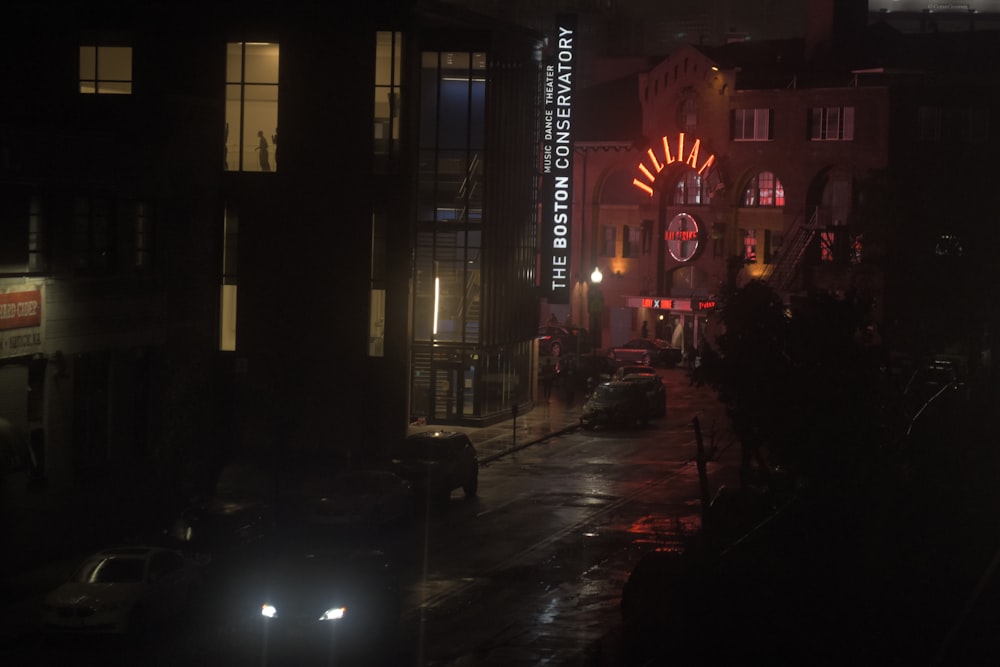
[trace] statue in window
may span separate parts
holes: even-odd
[[[257,147],[259,163],[261,171],[269,172],[271,170],[268,150],[269,146],[267,141],[263,134],[263,130],[258,130],[259,146]]]

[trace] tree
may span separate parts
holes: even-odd
[[[781,298],[763,282],[755,280],[740,288],[729,288],[720,300],[723,331],[713,342],[707,342],[702,353],[702,363],[694,372],[694,381],[712,386],[717,390],[741,443],[744,470],[748,471],[755,458],[763,465],[765,445],[782,438],[783,422],[781,418],[791,364],[786,354],[789,324]]]
[[[751,281],[742,287],[729,289],[720,300],[723,333],[706,344],[701,365],[694,373],[693,380],[716,388],[743,448],[743,466],[748,471],[755,461],[766,469],[782,466],[824,488],[851,486],[880,473],[880,444],[879,357],[863,338],[872,304],[853,294],[841,299],[825,293],[810,295],[788,308],[774,290],[761,281]]]

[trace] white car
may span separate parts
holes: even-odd
[[[86,558],[70,579],[45,597],[41,611],[42,629],[51,632],[69,632],[123,634],[143,624],[163,622],[184,612],[200,579],[201,563],[171,549],[148,546],[123,546],[103,550]]]

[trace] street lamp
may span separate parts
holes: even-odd
[[[603,295],[600,286],[603,276],[598,266],[594,270],[591,274],[591,284],[588,293],[588,310],[590,318],[590,330],[592,345],[595,355],[598,348],[600,348],[602,340],[601,323],[601,315],[604,303]]]

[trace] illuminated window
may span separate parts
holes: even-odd
[[[378,31],[376,35],[375,70],[374,129],[374,153],[378,156],[391,156],[397,153],[399,140],[400,87],[401,71],[400,63],[401,51],[401,32]]]
[[[606,225],[601,227],[602,233],[601,256],[608,257],[616,257],[616,229],[614,226]]]
[[[481,305],[481,233],[478,229],[466,231],[451,228],[418,234],[414,256],[415,270],[413,323],[413,336],[416,341],[467,342],[478,341]]]
[[[229,208],[224,212],[223,231],[223,244],[221,285],[220,289],[219,346],[220,351],[236,351],[238,260],[238,215]]]
[[[479,227],[483,220],[484,173],[489,157],[486,153],[486,54],[482,52],[458,51],[427,51],[420,55],[417,160],[417,223],[419,227],[414,253],[412,340],[419,341],[478,343],[482,335],[480,328],[482,287],[480,258],[482,243]]]
[[[748,183],[743,192],[741,203],[742,207],[783,207],[785,203],[785,196],[782,183],[773,172],[763,171],[755,175]]]
[[[684,173],[684,175],[678,182],[675,191],[673,202],[675,204],[696,205],[701,203],[701,178],[699,174],[693,170]]]
[[[137,269],[144,269],[150,267],[152,260],[152,218],[148,205],[141,203],[135,205],[134,218],[134,231],[135,235],[134,242],[135,246],[134,265]]]
[[[131,46],[107,45],[96,38],[79,47],[79,92],[85,94],[100,94],[104,95],[121,94],[128,95],[132,93],[132,50]]]
[[[486,55],[481,52],[424,52],[421,57],[421,95],[418,168],[418,220],[463,223],[480,223],[482,218],[484,166],[487,157],[485,153]]]
[[[260,172],[272,172],[278,169],[278,106],[279,44],[270,43],[236,42],[227,44],[225,122],[224,137],[224,168],[229,171]]]
[[[42,272],[48,269],[48,254],[47,250],[48,236],[41,202],[38,197],[32,197],[29,204],[28,233],[28,272]]]
[[[109,268],[111,264],[111,218],[108,202],[98,198],[79,197],[75,201],[72,225],[72,256],[73,268],[79,270],[96,270]]]
[[[744,261],[747,263],[756,263],[757,259],[757,243],[755,230],[749,229],[744,231]]]
[[[773,139],[773,110],[765,108],[757,108],[755,109],[736,109],[731,111],[731,133],[733,141],[765,141]]]
[[[368,356],[379,357],[384,356],[385,320],[386,314],[385,310],[386,288],[385,290],[387,240],[385,214],[382,210],[372,214],[370,282],[369,321],[369,333]]]
[[[721,184],[717,170],[713,168],[703,177],[696,171],[692,170],[685,172],[682,178],[678,181],[674,194],[673,203],[680,205],[708,205],[711,201],[712,195],[720,188]]]
[[[849,263],[855,265],[862,263],[863,238],[863,233],[852,233],[849,238]]]
[[[810,137],[811,141],[846,141],[853,140],[854,120],[854,107],[817,107],[811,109]]]
[[[835,233],[831,231],[823,231],[819,233],[820,253],[820,260],[823,262],[833,262],[836,254],[835,251]]]

